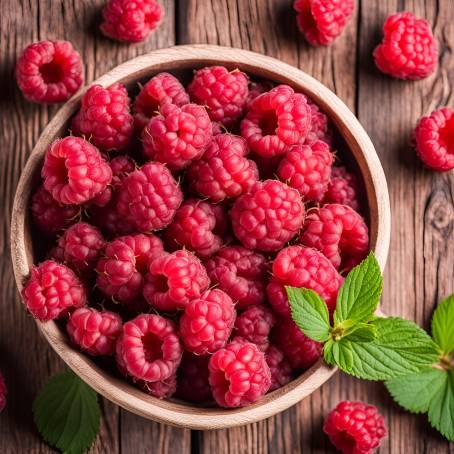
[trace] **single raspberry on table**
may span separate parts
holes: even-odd
[[[371,454],[380,444],[382,440],[387,434],[387,428],[383,417],[375,406],[360,402],[342,401],[329,413],[324,422],[323,430],[328,436],[332,444],[340,451],[344,454]]]
[[[308,99],[308,103],[310,108],[311,114],[311,128],[305,140],[305,144],[311,144],[319,140],[322,140],[331,146],[332,142],[332,132],[329,127],[328,121],[328,117],[321,111],[317,104]]]
[[[164,380],[153,382],[145,381],[141,380],[139,383],[140,388],[147,393],[151,395],[160,399],[169,398],[176,392],[177,386],[177,378],[175,373],[168,378]]]
[[[237,198],[230,213],[231,217],[233,230],[236,236],[246,248],[264,251],[276,251],[280,249],[297,234],[303,223],[305,213],[304,206],[298,191],[277,180],[258,181],[249,192]]]
[[[53,142],[45,154],[44,162],[41,172],[44,187],[59,203],[70,205],[74,204],[79,205],[90,200],[102,192],[111,181],[112,177],[112,171],[109,165],[103,158],[97,148],[82,138],[69,136],[62,139],[58,139]]]
[[[224,407],[240,407],[245,406],[257,401],[261,397],[269,390],[271,383],[271,375],[270,370],[266,362],[264,353],[259,350],[256,345],[249,343],[233,342],[217,351],[211,358],[209,362],[209,382],[211,386],[214,398],[219,406]]]
[[[78,309],[72,313],[67,323],[66,328],[68,334],[73,343],[78,346],[81,350],[93,356],[106,355],[114,355],[116,342],[122,331],[122,320],[118,314],[108,311],[100,311],[90,308],[85,307]]]
[[[312,45],[316,46],[321,45],[327,45],[334,41],[343,31],[348,22],[352,17],[354,9],[354,0],[296,0],[294,3],[294,8],[298,14],[297,19],[298,26],[308,42]]]
[[[6,405],[7,399],[7,387],[5,382],[3,376],[2,372],[0,370],[0,413],[2,412]]]
[[[159,3],[155,0],[109,0],[102,11],[103,21],[100,26],[101,31],[108,37],[118,41],[129,42],[139,42],[145,40],[151,31],[157,27],[164,14],[164,12]]]
[[[203,68],[195,72],[194,77],[188,87],[188,92],[192,100],[198,104],[206,106],[209,116],[213,121],[217,121],[228,127],[232,125],[237,119],[241,117],[248,97],[248,76],[237,68],[231,71],[222,66],[212,66]]]
[[[270,344],[265,353],[265,358],[268,365],[270,369],[271,375],[271,385],[269,391],[273,391],[285,385],[291,381],[293,377],[293,371],[290,363],[280,349],[274,345]]]
[[[232,331],[236,317],[236,313],[234,305],[230,297],[224,292],[217,289],[207,291],[198,298],[193,300],[186,305],[184,312],[180,319],[180,334],[187,351],[200,355],[210,354],[225,346]]]
[[[61,40],[57,41],[49,41],[45,40],[31,44],[24,50],[17,62],[15,72],[18,86],[27,100],[39,103],[57,103],[67,101],[80,87],[84,81],[83,66],[80,55],[73,47],[70,42]]]
[[[401,12],[390,15],[386,20],[383,27],[383,33],[384,37],[382,43],[375,49],[373,54],[377,67],[384,73],[400,79],[417,80],[425,78],[434,72],[436,68],[438,60],[438,44],[432,33],[430,25],[426,20],[416,18],[411,12]]]
[[[64,314],[67,310],[84,306],[87,302],[87,295],[86,290],[82,282],[71,269],[52,260],[47,260],[32,268],[30,277],[24,286],[22,293],[23,300],[27,308],[34,317],[42,321],[55,319]]]
[[[443,172],[454,168],[454,110],[448,107],[444,107],[433,112],[428,116],[422,117],[418,122],[414,135],[416,146],[416,150],[418,155],[425,165],[434,170]]]
[[[177,372],[177,387],[176,396],[186,401],[198,403],[202,403],[212,400],[212,394],[208,379],[209,373],[208,369],[209,355],[201,356],[185,352],[181,363]]]
[[[240,125],[241,135],[246,139],[251,150],[262,157],[269,158],[284,154],[291,146],[304,141],[311,128],[311,113],[306,96],[295,92],[292,88],[286,85],[279,85],[269,91],[258,96],[251,102],[249,110]]]
[[[360,208],[359,195],[359,185],[356,176],[352,172],[347,171],[345,167],[332,167],[331,178],[328,185],[327,191],[325,192],[321,202],[324,204],[332,204],[332,203],[350,206],[355,211],[359,212]]]

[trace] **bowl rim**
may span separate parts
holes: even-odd
[[[370,222],[377,222],[371,232],[371,246],[383,271],[389,248],[391,225],[390,201],[384,172],[371,140],[353,113],[334,93],[320,82],[297,68],[269,56],[241,49],[211,45],[182,45],[153,51],[122,63],[82,89],[60,108],[40,136],[22,172],[16,191],[13,205],[11,227],[11,253],[16,284],[20,292],[33,264],[26,218],[33,176],[49,143],[60,134],[77,107],[83,94],[89,86],[96,83],[106,87],[118,81],[127,84],[155,73],[186,67],[206,66],[215,64],[233,66],[252,74],[259,72],[261,77],[295,86],[315,100],[328,115],[346,141],[360,168],[366,190],[370,213]],[[246,407],[235,409],[205,408],[154,398],[103,370],[87,356],[73,348],[55,322],[41,322],[36,320],[39,329],[55,351],[72,370],[100,394],[122,407],[143,417],[176,426],[200,430],[229,428],[265,419],[286,409],[303,399],[324,383],[336,372],[336,368],[328,366],[321,359],[312,367],[290,383],[268,394],[256,403]]]

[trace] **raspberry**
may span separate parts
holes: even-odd
[[[177,386],[177,379],[175,373],[168,378],[164,380],[153,382],[144,381],[140,381],[140,388],[147,393],[153,396],[161,399],[170,397],[176,392]]]
[[[64,265],[55,262],[50,259],[32,268],[30,277],[22,290],[22,295],[25,305],[34,317],[42,321],[52,320],[57,318],[71,308],[76,308],[84,306],[87,302],[87,296],[86,291],[82,283],[72,270]]]
[[[328,145],[322,141],[317,141],[310,145],[296,145],[289,150],[280,162],[277,172],[280,179],[284,181],[290,186],[298,190],[305,200],[314,201],[320,201],[327,189],[331,174],[331,169],[334,159]]]
[[[244,194],[236,200],[230,213],[234,232],[236,236],[246,248],[264,251],[277,251],[293,238],[303,224],[305,210],[298,191],[277,180],[268,180],[256,183],[249,193]]]
[[[219,234],[223,234],[221,227],[226,224],[225,215],[221,210],[215,210],[215,205],[196,199],[187,199],[177,211],[175,216],[172,222],[164,233],[164,237],[166,244],[172,251],[184,247],[192,251],[201,258],[206,258],[216,253],[220,248],[223,242],[221,237],[214,233],[217,229]]]
[[[109,0],[102,12],[103,21],[100,27],[101,31],[107,36],[115,40],[126,42],[139,42],[145,40],[151,31],[157,27],[164,13],[159,3],[155,0]]]
[[[54,141],[46,153],[41,173],[44,180],[44,186],[51,194],[56,201],[65,204],[81,204],[93,198],[102,192],[111,181],[112,177],[112,171],[108,164],[102,157],[98,149],[83,139],[71,136]]]
[[[138,131],[142,131],[149,121],[164,104],[173,104],[177,106],[182,106],[190,102],[189,97],[181,83],[172,75],[163,71],[151,78],[143,87],[135,99],[133,106],[135,126]]]
[[[220,134],[215,136],[205,152],[202,159],[196,161],[189,167],[187,175],[192,187],[202,196],[207,198],[214,202],[220,202],[227,198],[232,198],[237,197],[244,192],[248,192],[253,185],[259,178],[257,167],[255,163],[245,157],[248,151],[246,142],[243,138],[229,134]]]
[[[306,218],[303,228],[301,239],[302,244],[316,249],[322,252],[333,264],[338,269],[348,271],[355,266],[366,257],[369,246],[368,228],[363,219],[360,215],[348,206],[337,204],[327,204],[320,208],[311,212]]]
[[[235,321],[236,315],[234,305],[230,297],[224,292],[217,289],[207,291],[198,298],[193,300],[186,306],[183,314],[180,320],[180,333],[184,344],[187,350],[196,354],[201,355],[214,352],[225,346],[231,333]]]
[[[266,361],[270,369],[271,375],[271,385],[269,391],[273,391],[283,386],[291,381],[293,377],[292,368],[289,361],[285,357],[282,351],[276,346],[271,344],[266,351],[265,354]]]
[[[347,171],[345,167],[332,167],[331,178],[327,190],[324,195],[321,202],[324,204],[333,203],[349,206],[356,211],[360,211],[359,194],[359,188],[358,181],[355,175]]]
[[[168,319],[158,315],[150,314],[143,314],[124,324],[122,336],[117,347],[117,354],[120,353],[119,364],[123,364],[129,374],[136,379],[152,382],[157,382],[169,379],[176,371],[181,359],[183,351],[174,323]]]
[[[310,108],[311,114],[311,128],[305,140],[305,144],[312,144],[318,140],[322,140],[331,146],[332,142],[332,133],[329,128],[328,121],[328,117],[324,113],[320,111],[319,107],[312,101],[308,100],[308,104]]]
[[[246,116],[241,123],[241,134],[247,141],[252,151],[263,157],[268,158],[284,154],[291,145],[303,142],[310,130],[311,124],[311,112],[306,97],[302,94],[296,94],[292,88],[286,85],[279,85],[268,92],[264,93],[253,100]]]
[[[210,282],[205,269],[198,258],[192,254],[184,250],[179,250],[171,254],[167,254],[156,258],[150,262],[143,291],[143,295],[149,304],[158,310],[171,312],[177,309],[183,309],[193,298],[199,298],[204,291],[208,288]]]
[[[272,333],[272,339],[276,345],[280,348],[290,363],[292,368],[299,369],[308,369],[320,358],[322,349],[322,344],[312,340],[304,335],[303,333],[290,318],[285,317],[278,319]]]
[[[266,259],[263,255],[239,246],[228,246],[220,249],[216,256],[205,262],[207,272],[212,284],[216,284],[222,290],[228,294],[236,304],[237,309],[242,309],[251,305],[263,303],[265,300],[265,283],[267,272],[267,264]]]
[[[139,169],[128,175],[123,181],[118,189],[117,209],[119,214],[126,217],[128,222],[141,232],[147,232],[153,230],[159,230],[167,226],[172,220],[177,209],[181,204],[183,197],[182,193],[177,183],[166,166],[158,162],[149,162]]]
[[[266,81],[263,81],[259,82],[251,82],[249,86],[249,92],[247,97],[246,106],[247,110],[250,106],[250,105],[255,98],[264,93],[269,91],[273,88],[273,84],[270,82]]]
[[[279,252],[274,261],[272,269],[273,276],[267,287],[267,293],[269,301],[274,310],[278,313],[285,316],[290,316],[290,309],[287,296],[285,289],[286,285],[302,288],[312,289],[316,292],[323,298],[331,313],[335,309],[337,294],[343,279],[330,262],[324,255],[314,249],[308,248],[301,246],[289,246]]]
[[[438,47],[437,42],[433,35],[429,24],[426,20],[416,18],[411,12],[400,12],[389,16],[384,23],[383,30],[384,37],[382,43],[375,49],[373,54],[377,67],[384,73],[400,79],[419,80],[425,78],[435,71],[438,59]]]
[[[248,405],[256,401],[269,390],[271,382],[271,377],[270,370],[265,360],[264,353],[259,350],[254,344],[248,343],[232,342],[224,348],[217,351],[211,358],[209,362],[209,382],[212,388],[213,395],[217,403],[222,407],[240,407]]]
[[[106,355],[114,355],[116,342],[122,330],[122,322],[120,316],[115,313],[107,311],[100,312],[94,309],[88,308],[79,308],[71,314],[66,326],[67,331],[70,338],[75,345],[79,346],[81,350],[93,356]]]
[[[188,166],[192,160],[199,159],[212,139],[212,124],[204,107],[194,104],[187,104],[180,107],[170,104],[166,104],[161,107],[160,115],[152,117],[142,133],[143,150],[146,157],[166,164],[171,170],[180,170]]]
[[[0,370],[0,413],[2,412],[6,405],[7,399],[7,387],[5,382],[3,376],[2,372]]]
[[[381,441],[387,434],[387,428],[383,417],[375,406],[360,402],[342,401],[329,413],[324,422],[323,430],[329,437],[332,444],[340,451],[344,454],[370,454],[380,445]]]
[[[212,394],[208,379],[208,363],[211,356],[200,356],[191,354],[186,352],[183,356],[181,364],[177,372],[178,382],[176,396],[186,401],[198,403],[206,402],[212,399]]]
[[[42,41],[31,44],[24,50],[17,62],[15,71],[17,83],[25,98],[32,102],[43,103],[57,103],[66,101],[79,89],[84,80],[83,67],[80,55],[73,47],[69,41]]]
[[[114,193],[108,205],[101,207],[92,208],[89,213],[91,222],[103,231],[107,236],[115,237],[132,233],[134,230],[132,223],[127,219],[119,214],[117,208],[117,199]]]
[[[72,130],[74,134],[86,137],[94,145],[105,151],[117,150],[120,151],[125,149],[130,143],[134,131],[133,122],[133,118],[130,112],[130,100],[125,87],[121,83],[117,83],[107,88],[105,88],[100,85],[94,85],[90,87],[84,95],[81,101],[81,107],[79,111],[72,121]]]
[[[298,14],[297,19],[298,26],[309,43],[314,46],[321,45],[327,45],[334,41],[343,31],[347,23],[353,15],[354,5],[354,0],[296,0],[294,3],[294,8]]]
[[[208,114],[213,121],[217,121],[228,127],[232,125],[237,119],[241,117],[248,97],[248,78],[246,74],[237,69],[230,71],[226,68],[222,66],[212,66],[203,68],[195,72],[194,77],[188,87],[188,91],[193,101],[207,107]]]
[[[446,107],[444,107],[431,113],[429,116],[422,117],[419,121],[415,131],[416,150],[420,158],[426,166],[437,171],[447,171],[454,168],[454,110]]]

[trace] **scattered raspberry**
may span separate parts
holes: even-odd
[[[340,451],[344,454],[370,454],[380,445],[381,441],[387,434],[387,428],[383,417],[375,406],[360,402],[342,401],[327,416],[324,423],[323,430],[329,437],[332,444]]]
[[[168,378],[164,380],[153,382],[144,381],[140,381],[140,388],[147,393],[151,395],[160,399],[168,398],[172,396],[176,392],[177,386],[177,378],[175,373]]]
[[[143,151],[147,158],[164,163],[172,170],[180,170],[189,165],[192,161],[200,158],[212,139],[212,125],[209,117],[204,107],[196,104],[187,104],[180,107],[172,104],[166,104],[161,107],[159,115],[152,117],[142,133]]]
[[[76,308],[84,306],[87,302],[87,296],[86,291],[82,283],[72,270],[64,265],[55,262],[51,260],[47,260],[39,265],[32,268],[31,275],[24,287],[22,291],[22,297],[27,308],[34,317],[42,321],[52,320],[57,318],[71,308]]]
[[[66,326],[67,332],[72,341],[75,345],[79,346],[81,350],[93,356],[106,355],[114,355],[116,342],[122,330],[122,322],[120,316],[115,313],[107,311],[100,312],[91,308],[79,308],[71,314]]]
[[[319,140],[310,145],[297,145],[291,148],[285,155],[281,161],[277,172],[280,179],[284,181],[291,187],[297,189],[300,193],[304,200],[315,201],[320,201],[327,189],[331,174],[331,170],[334,159],[328,145],[324,142]]]
[[[202,159],[196,161],[189,167],[187,175],[188,179],[192,186],[200,195],[209,199],[213,202],[220,202],[227,198],[232,198],[237,197],[244,192],[248,192],[254,184],[259,178],[257,167],[255,163],[244,156],[248,153],[246,140],[241,137],[229,134],[220,134],[215,136],[205,152]]]
[[[355,175],[347,171],[345,167],[333,167],[332,169],[330,182],[321,202],[324,204],[332,203],[350,206],[353,210],[358,211],[360,210],[359,195],[359,186],[358,181]]]
[[[308,104],[310,108],[311,114],[311,128],[305,140],[305,144],[312,144],[318,140],[322,140],[331,146],[332,144],[332,131],[329,129],[328,118],[324,113],[320,111],[319,107],[313,102],[308,99]]]
[[[222,66],[212,66],[203,68],[195,72],[193,80],[188,87],[188,91],[193,101],[201,105],[206,106],[209,116],[213,121],[217,121],[228,127],[232,125],[237,119],[241,117],[248,97],[248,78],[246,74],[237,69],[230,71],[226,68]]]
[[[44,186],[51,194],[56,201],[65,204],[81,204],[93,198],[102,192],[111,181],[112,177],[112,172],[109,165],[102,157],[98,149],[82,138],[69,136],[62,139],[55,140],[46,153],[41,173],[44,180]]]
[[[133,225],[137,230],[144,232],[155,230],[159,230],[167,226],[172,220],[176,211],[183,199],[183,195],[177,183],[166,166],[158,162],[149,162],[140,169],[133,172],[126,177],[118,189],[117,209],[119,214],[126,217],[129,223]]]
[[[80,55],[73,47],[69,41],[42,41],[31,44],[25,49],[16,64],[16,79],[19,87],[26,99],[33,102],[42,103],[57,103],[66,101],[79,89],[84,80],[83,67]]]
[[[271,375],[271,385],[269,391],[273,391],[285,385],[291,381],[293,377],[292,368],[289,361],[285,357],[282,351],[274,345],[271,344],[266,351],[265,354],[266,361],[270,369]]]
[[[343,31],[346,25],[353,15],[354,5],[354,0],[296,0],[294,3],[294,8],[298,14],[297,19],[298,26],[304,35],[307,41],[312,45],[327,45],[334,41]]]
[[[241,134],[247,141],[252,151],[261,156],[268,158],[284,154],[291,145],[303,142],[310,130],[311,124],[311,114],[307,99],[303,94],[294,93],[293,89],[286,85],[279,85],[268,92],[264,93],[253,100],[246,116],[241,123]]]
[[[231,217],[233,229],[236,236],[246,248],[264,251],[275,251],[281,248],[294,237],[303,224],[305,210],[298,191],[277,180],[268,180],[256,183],[249,193],[244,194],[236,200],[231,211]]]
[[[109,0],[102,12],[103,17],[103,21],[100,27],[101,31],[107,36],[115,40],[126,42],[139,42],[145,40],[151,31],[157,27],[164,13],[159,3],[155,0]]]
[[[426,166],[437,171],[447,171],[454,168],[454,110],[447,107],[445,107],[431,113],[429,116],[422,117],[419,121],[415,131],[416,150],[420,158]]]
[[[205,269],[198,258],[191,253],[185,250],[179,250],[171,254],[166,254],[156,258],[150,262],[143,291],[143,295],[150,305],[159,310],[169,312],[184,308],[192,299],[199,298],[204,291],[208,288],[210,282]]]
[[[384,23],[383,30],[384,37],[382,42],[374,51],[374,57],[377,67],[383,72],[397,78],[402,79],[417,80],[425,78],[435,71],[438,60],[438,47],[437,42],[433,35],[429,24],[426,20],[416,18],[411,12],[400,12],[389,16]]]
[[[314,249],[308,248],[301,246],[290,246],[281,250],[275,258],[272,269],[273,276],[267,287],[267,293],[269,301],[274,310],[278,313],[285,316],[290,316],[290,309],[287,296],[285,289],[286,285],[302,288],[312,289],[316,292],[323,298],[331,312],[335,309],[336,301],[338,290],[343,281],[343,279],[336,270],[328,259],[322,254]]]
[[[208,363],[211,356],[201,356],[195,355],[185,352],[180,366],[177,373],[178,379],[177,391],[176,393],[177,397],[190,402],[201,403],[206,402],[212,399],[212,394],[208,379]]]
[[[215,288],[214,290],[209,290],[202,294],[200,298],[192,300],[185,308],[184,312],[180,319],[180,334],[187,350],[196,354],[201,355],[214,352],[225,346],[231,333],[235,320],[236,314],[233,302],[229,296],[224,292]]]
[[[224,348],[217,351],[211,358],[209,362],[209,382],[212,388],[213,395],[217,403],[222,407],[241,407],[255,402],[269,390],[271,382],[271,377],[270,370],[266,362],[264,354],[253,343],[248,343],[232,342]]]
[[[2,372],[0,370],[0,413],[2,412],[6,405],[7,399],[7,387],[5,382],[3,376]]]

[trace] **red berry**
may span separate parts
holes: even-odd
[[[321,202],[324,204],[334,203],[349,206],[356,211],[360,211],[359,194],[359,186],[358,181],[355,175],[347,171],[345,167],[333,167],[332,169],[330,182]]]
[[[183,356],[181,364],[177,372],[178,382],[176,396],[188,402],[203,403],[212,400],[212,394],[208,379],[208,363],[211,356],[200,356],[192,354],[186,352]]]
[[[285,357],[282,351],[276,346],[271,344],[266,351],[265,354],[266,361],[270,369],[271,375],[271,385],[269,391],[273,391],[285,385],[291,381],[293,377],[293,373],[292,368],[289,361]]]
[[[0,370],[0,413],[2,412],[6,405],[7,399],[7,387],[5,382],[3,376],[2,372]]]
[[[83,67],[80,55],[73,47],[69,41],[42,41],[31,44],[25,49],[16,64],[16,79],[19,87],[25,97],[30,101],[41,103],[57,103],[66,101],[79,89],[84,80]]]
[[[139,385],[142,390],[151,395],[160,399],[168,398],[172,396],[176,392],[177,386],[177,378],[175,373],[168,378],[164,380],[154,382],[144,381],[139,381]]]
[[[117,208],[117,198],[115,194],[112,194],[112,198],[107,205],[101,207],[95,206],[90,207],[89,215],[90,221],[100,229],[108,236],[115,237],[132,233],[135,229],[131,222],[123,216],[120,215]]]
[[[305,140],[305,144],[311,144],[318,140],[322,140],[331,146],[332,142],[332,132],[329,128],[328,121],[328,117],[322,112],[320,110],[317,104],[308,99],[308,104],[310,108],[311,112],[311,128]]]
[[[246,109],[248,109],[253,100],[260,95],[271,90],[273,88],[273,84],[271,82],[267,81],[262,81],[258,82],[250,82],[249,87],[249,91],[246,103]]]

